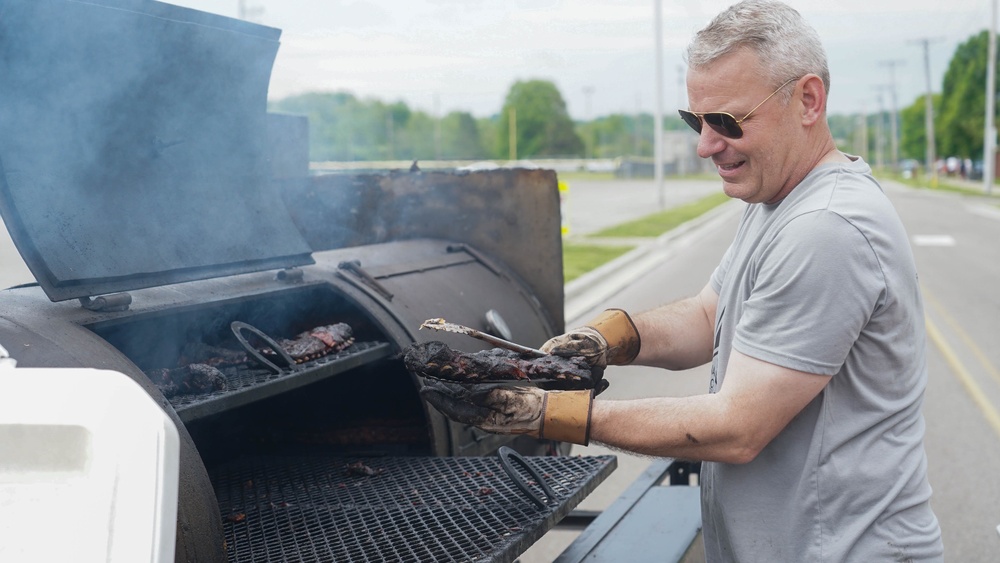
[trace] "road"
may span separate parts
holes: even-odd
[[[908,189],[898,183],[884,183],[910,234],[925,298],[929,339],[928,346],[929,381],[924,409],[927,426],[926,443],[930,481],[935,493],[931,503],[942,525],[947,561],[996,561],[1000,552],[1000,479],[995,478],[1000,464],[1000,365],[1000,292],[996,286],[1000,277],[997,244],[1000,239],[1000,209],[995,204],[960,196]],[[734,234],[739,208],[731,207],[719,220],[671,242],[669,249],[661,250],[659,263],[596,306],[567,321],[571,327],[610,305],[636,311],[693,294],[705,284],[713,268]],[[605,398],[624,398],[657,395],[685,396],[707,391],[707,367],[675,373],[640,367],[616,367],[606,372],[611,384]],[[610,504],[651,461],[592,445],[574,448],[572,454],[591,455],[613,453],[619,456],[619,469],[579,506],[583,510],[601,510]],[[546,535],[520,558],[521,563],[549,562],[576,536],[576,532],[556,530]],[[618,211],[620,220],[648,211],[649,193],[632,212]],[[582,189],[575,197],[583,200]],[[717,188],[718,182],[704,182]],[[875,458],[864,463],[879,463]]]

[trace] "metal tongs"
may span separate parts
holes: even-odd
[[[517,344],[472,328],[457,324],[448,322],[442,318],[433,318],[425,321],[420,325],[420,329],[426,328],[466,335],[486,342],[498,347],[513,351],[521,354],[530,355],[536,357],[544,357],[549,355],[543,351]]]

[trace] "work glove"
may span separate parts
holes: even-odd
[[[628,314],[622,309],[608,309],[586,325],[550,339],[539,348],[546,353],[567,357],[583,356],[592,367],[603,368],[609,365],[626,365],[634,361],[640,350],[641,343],[637,328]]]
[[[448,383],[437,380],[427,380],[420,393],[425,400],[451,419],[475,426],[485,431],[500,434],[528,435],[537,438],[587,445],[589,441],[590,418],[593,395],[592,390],[556,391],[545,391],[536,387],[498,384],[483,384],[467,385]]]

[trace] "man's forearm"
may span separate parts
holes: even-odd
[[[668,304],[633,317],[642,342],[642,347],[633,364],[652,366],[675,370],[689,369],[709,362],[712,357],[714,326],[714,305],[711,312],[706,311],[705,297],[704,293],[697,296]]]
[[[628,400],[596,400],[593,405],[590,436],[591,440],[614,448],[651,456],[736,463],[745,463],[754,457],[758,451],[737,428],[726,411],[725,399],[714,394],[678,398],[668,397]]]

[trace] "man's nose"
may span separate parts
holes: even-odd
[[[697,146],[697,153],[700,158],[709,158],[725,149],[726,145],[726,138],[708,126],[703,126],[702,130],[699,134],[699,138]]]

